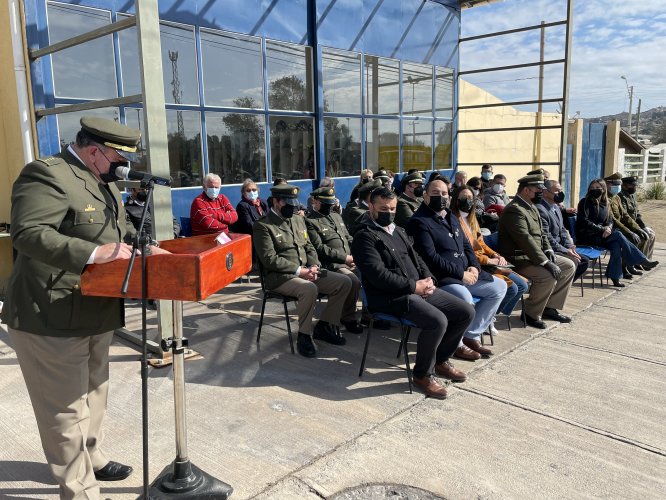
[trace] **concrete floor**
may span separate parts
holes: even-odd
[[[198,467],[234,486],[233,498],[318,499],[364,484],[389,483],[412,485],[446,498],[665,498],[666,486],[666,266],[662,265],[621,291],[606,287],[592,289],[588,278],[583,298],[579,286],[572,288],[566,312],[576,317],[569,326],[552,323],[547,331],[525,330],[514,312],[511,332],[500,319],[492,359],[454,363],[471,374],[467,383],[450,385],[448,400],[428,400],[418,393],[409,394],[405,373],[397,359],[398,331],[374,332],[364,377],[357,376],[365,335],[347,335],[347,346],[320,345],[320,357],[308,360],[290,353],[280,305],[270,304],[259,350],[255,338],[261,303],[258,284],[235,283],[201,303],[186,304],[184,326],[191,347],[204,356],[186,363],[189,456]],[[5,436],[0,451],[0,498],[57,498],[57,490],[45,464],[22,376],[5,331],[0,328],[0,432]],[[135,347],[117,338],[111,350],[111,384],[105,450],[113,459],[134,465],[135,473],[122,483],[103,483],[103,498],[135,498],[141,491],[142,470],[139,357]],[[150,478],[154,478],[175,457],[172,368],[150,370]],[[139,308],[128,306],[128,328],[138,329]],[[660,243],[654,257],[666,263],[666,245]]]

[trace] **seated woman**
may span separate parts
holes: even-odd
[[[252,235],[252,229],[255,221],[266,215],[268,208],[266,203],[259,198],[259,189],[255,182],[251,179],[246,179],[241,186],[241,199],[236,208],[238,216],[238,220],[232,227],[233,232]]]
[[[649,270],[656,266],[657,262],[650,262],[643,253],[618,230],[614,228],[610,204],[606,191],[606,185],[604,180],[600,178],[592,181],[589,185],[586,195],[579,201],[576,223],[576,230],[577,244],[601,247],[607,249],[610,253],[610,259],[606,268],[606,275],[617,288],[626,286],[619,281],[623,274],[623,261],[625,266],[640,265]]]
[[[507,285],[506,295],[496,311],[509,317],[522,296],[528,289],[527,281],[520,275],[507,268],[488,267],[492,266],[504,266],[508,264],[504,258],[485,244],[474,209],[474,195],[471,190],[467,188],[456,192],[451,202],[451,209],[461,222],[461,226],[473,248],[477,259],[481,265],[487,269],[491,269],[493,275],[505,281]],[[493,334],[498,333],[491,324],[491,330]]]
[[[350,195],[349,203],[352,203],[356,201],[358,197],[358,190],[362,185],[367,183],[373,180],[373,171],[370,169],[366,169],[361,171],[359,182],[354,186]]]

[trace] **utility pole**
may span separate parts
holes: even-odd
[[[181,104],[182,96],[182,91],[180,87],[180,83],[178,73],[178,51],[173,51],[169,50],[168,55],[172,65],[172,94],[175,104]],[[183,122],[182,111],[177,111],[177,127],[178,135],[182,138],[184,138],[184,126]]]
[[[629,111],[628,124],[629,132],[631,132],[632,120],[632,114],[633,94],[633,89],[634,89],[633,85],[629,87],[629,98],[630,102],[629,103]]]
[[[638,102],[637,115],[636,123],[635,128],[635,136],[636,140],[638,140],[639,130],[640,117],[641,109],[641,105],[642,99],[639,98]]]

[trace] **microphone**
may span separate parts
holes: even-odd
[[[120,178],[124,180],[137,180],[146,183],[152,182],[158,185],[165,186],[170,186],[172,180],[152,175],[148,173],[137,171],[132,170],[128,167],[124,166],[120,166],[115,169],[115,174]]]

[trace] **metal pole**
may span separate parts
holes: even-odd
[[[539,66],[539,74],[538,101],[537,118],[536,123],[537,127],[541,127],[543,118],[543,102],[544,68],[543,64]],[[534,148],[534,152],[533,157],[536,164],[541,161],[541,153],[542,131],[538,128],[535,133]],[[545,58],[545,21],[541,21],[540,44],[540,62],[543,63]]]
[[[188,458],[187,439],[187,426],[186,413],[185,390],[184,367],[184,354],[182,349],[175,351],[173,358],[174,386],[175,433],[177,460],[181,461]],[[182,301],[172,301],[173,321],[173,339],[177,346],[182,343],[183,334],[182,329],[183,306]]]
[[[567,8],[566,31],[565,48],[564,71],[562,102],[562,122],[560,152],[560,182],[563,182],[564,174],[566,167],[566,148],[568,140],[568,118],[567,114],[568,110],[569,92],[572,40],[573,32],[573,6],[574,0],[567,0]],[[571,192],[571,184],[565,187]]]
[[[628,125],[629,133],[631,136],[632,116],[633,95],[633,89],[634,89],[633,85],[629,87],[629,97],[630,101],[629,106],[629,110]]]
[[[639,130],[640,119],[641,107],[642,99],[639,98],[638,102],[637,115],[636,123],[635,128],[635,136],[636,140],[638,140]]]

